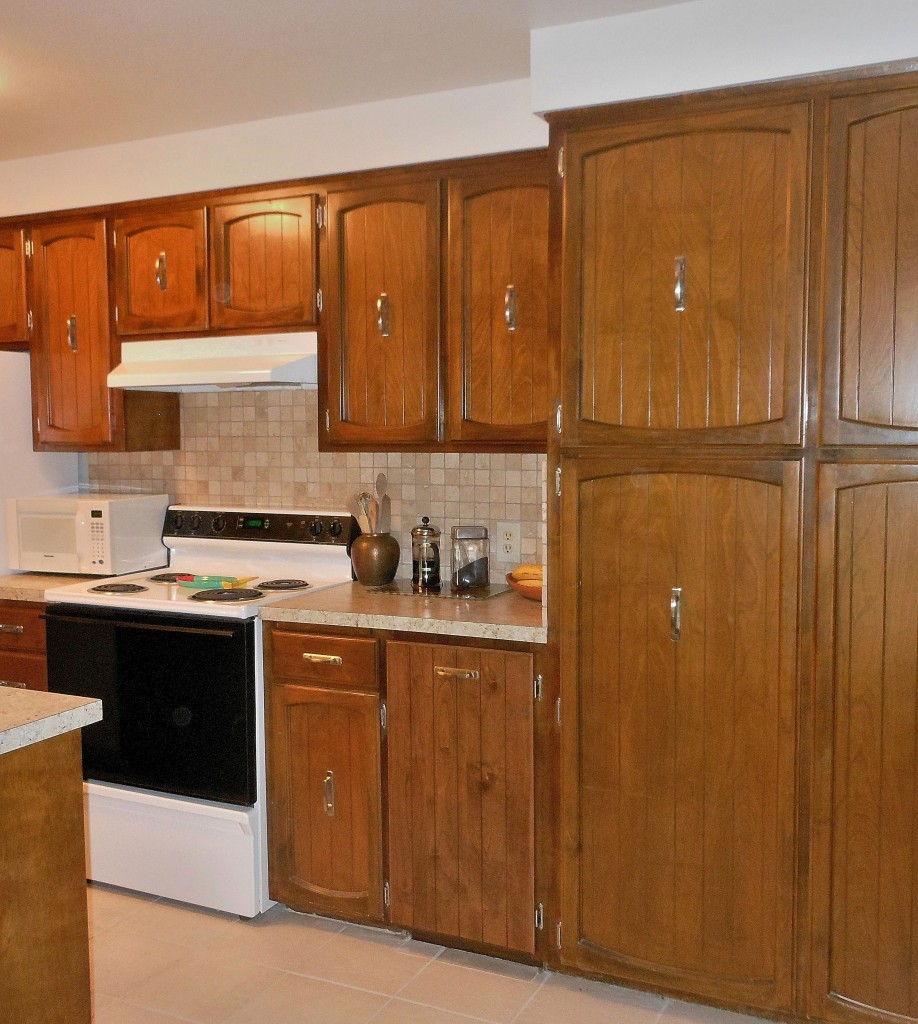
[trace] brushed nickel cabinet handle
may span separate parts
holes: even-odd
[[[434,666],[434,673],[438,676],[463,680],[478,680],[480,677],[480,672],[476,670],[472,670],[442,666]]]
[[[168,289],[167,265],[167,255],[165,251],[161,251],[155,262],[155,281],[159,288],[164,292]]]
[[[334,655],[305,652],[302,656],[304,661],[315,664],[342,665],[343,661],[342,657]]]
[[[516,330],[517,323],[515,286],[511,284],[506,287],[504,302],[504,318],[507,325],[508,331],[512,332]]]
[[[66,322],[67,338],[68,344],[72,352],[76,353],[78,349],[77,324],[77,319],[76,315],[71,315]]]
[[[377,314],[377,324],[383,338],[388,338],[390,335],[390,320],[389,297],[386,292],[382,292],[379,297],[376,303]]]
[[[17,625],[0,623],[0,633],[21,634],[25,632],[25,625]]]
[[[24,682],[5,680],[0,680],[0,686],[4,687],[19,688],[26,689],[28,685]]]
[[[324,774],[323,785],[323,800],[325,813],[332,818],[335,814],[334,772],[329,770]]]
[[[674,587],[671,592],[670,609],[671,641],[678,642],[681,638],[681,611],[682,587]]]
[[[674,308],[676,312],[684,312],[686,307],[685,294],[685,258],[682,256],[675,258]]]

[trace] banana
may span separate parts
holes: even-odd
[[[541,581],[543,578],[543,565],[530,563],[518,566],[510,573],[515,580],[536,580]]]

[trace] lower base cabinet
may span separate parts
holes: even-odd
[[[0,686],[47,691],[47,663],[45,650],[44,603],[10,601],[0,601]]]
[[[527,653],[395,641],[387,645],[389,727],[388,776],[390,915],[392,922],[415,931],[434,933],[534,955],[533,658]]]

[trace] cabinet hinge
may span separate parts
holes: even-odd
[[[383,888],[383,900],[385,908],[389,909],[390,901],[390,885],[389,881],[385,881]]]
[[[558,920],[556,928],[556,945],[559,950],[562,948],[562,924],[560,920]]]
[[[560,497],[562,493],[562,471],[560,466],[557,466],[555,472],[555,490],[556,496]]]
[[[330,432],[330,413],[328,409],[326,409],[325,414],[325,426],[326,432]]]
[[[322,229],[325,225],[325,209],[323,204],[317,204],[316,209],[316,224],[318,229]]]
[[[543,930],[544,924],[544,910],[543,905],[541,902],[537,904],[535,911],[535,926],[536,930]]]
[[[27,312],[27,327],[29,331],[33,331],[33,314],[31,308]]]
[[[557,725],[560,726],[561,724],[561,716],[562,712],[561,707],[561,698],[560,696],[556,699],[555,706],[555,720]]]
[[[316,293],[316,305],[318,312],[322,313],[324,301],[323,293],[322,289],[318,289]]]
[[[117,248],[117,232],[113,228],[112,235],[112,244],[113,248]]]
[[[39,417],[37,418],[36,419],[36,432],[39,436],[41,433],[41,424],[40,417]]]
[[[564,146],[560,146],[558,153],[557,172],[560,179],[564,179]]]
[[[562,403],[558,402],[556,409],[555,421],[556,433],[560,435],[562,433],[563,417]]]
[[[119,307],[116,305],[114,308],[114,319],[115,323],[119,323]]]
[[[385,701],[380,703],[380,724],[382,733],[385,734],[387,729],[387,706]]]
[[[543,678],[542,674],[537,674],[534,679],[533,684],[533,695],[535,701],[541,701],[543,698]]]
[[[34,254],[34,244],[30,238],[25,241],[25,255],[28,260],[31,260]]]

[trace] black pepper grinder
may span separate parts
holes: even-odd
[[[420,524],[411,530],[412,544],[412,589],[418,593],[439,591],[441,587],[440,568],[440,531],[429,525],[429,517],[424,516]]]

